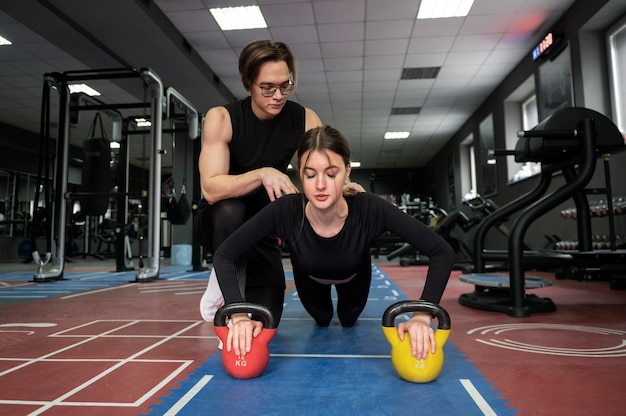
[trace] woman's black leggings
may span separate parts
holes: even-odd
[[[369,293],[371,278],[371,261],[367,258],[362,262],[358,273],[348,282],[335,285],[337,296],[337,315],[342,326],[347,327],[353,326],[365,307]],[[331,297],[331,285],[319,283],[304,273],[294,271],[294,280],[298,295],[304,307],[313,318],[319,326],[325,327],[329,325],[333,315],[333,305]]]

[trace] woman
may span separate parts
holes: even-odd
[[[388,230],[402,237],[416,249],[430,257],[430,265],[421,299],[436,303],[440,301],[452,269],[455,253],[446,241],[425,225],[377,196],[366,193],[344,195],[343,188],[350,175],[350,153],[347,141],[335,128],[326,125],[308,130],[301,139],[297,152],[299,171],[303,194],[284,196],[266,207],[244,224],[223,243],[214,255],[213,262],[226,304],[245,301],[239,290],[235,265],[236,259],[248,250],[257,240],[274,233],[289,247],[296,289],[303,305],[319,326],[328,326],[333,316],[333,305],[331,299],[331,285],[335,285],[338,298],[337,313],[341,324],[346,327],[353,326],[365,306],[370,287],[371,269],[370,244],[375,237]],[[403,340],[405,331],[409,333],[415,358],[424,358],[436,349],[430,314],[414,313],[409,321],[398,324],[398,335]],[[248,314],[233,314],[226,347],[238,354],[249,352],[252,338],[260,333],[263,323],[249,319]]]

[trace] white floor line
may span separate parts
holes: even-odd
[[[481,411],[482,411],[485,416],[497,416],[496,412],[492,409],[488,403],[482,396],[475,387],[472,382],[468,379],[460,379],[460,382]]]
[[[66,296],[61,297],[61,299],[68,299],[87,295],[91,295],[97,293],[120,289],[137,285],[137,283],[131,283],[124,285],[120,286],[116,286],[85,292],[78,293]]]
[[[177,292],[173,294],[177,296],[184,295],[192,295],[203,294],[206,290],[207,289],[202,289],[202,290],[187,292]]]
[[[165,288],[165,287],[151,289],[141,290],[140,288],[140,293],[144,294],[153,293],[159,293],[174,292],[179,291],[185,289],[192,289],[196,287],[200,290],[200,287],[196,285],[195,286],[189,285],[190,286],[182,285],[178,285],[174,287]],[[203,291],[206,290],[206,284],[202,285],[204,286]]]
[[[200,391],[204,386],[210,382],[214,375],[205,375],[180,399],[163,415],[166,416],[172,416],[177,415],[180,410],[184,408]]]
[[[72,401],[65,403],[66,399],[83,390],[113,372],[125,365],[135,360],[142,355],[156,348],[190,329],[198,323],[194,323],[168,336],[165,336],[157,342],[154,343],[124,359],[120,359],[117,363],[79,385],[29,414],[33,416],[41,414],[53,407],[59,405],[73,405]],[[136,407],[141,405],[186,368],[193,363],[193,360],[183,360],[178,368],[149,391],[143,396],[129,405]],[[98,335],[90,337],[86,340],[73,345],[59,350],[60,351],[72,348],[76,345],[91,341],[98,338],[102,338],[106,334],[121,329],[115,328]],[[45,358],[50,357],[59,351],[45,355]],[[131,325],[131,323],[121,326],[121,328]],[[41,358],[37,358],[34,362],[43,360]],[[101,406],[105,406],[105,403],[97,403]],[[132,322],[141,322],[139,320]]]
[[[381,359],[379,358],[387,359],[391,359],[390,355],[365,355],[343,354],[289,354],[271,353],[269,357],[292,358],[339,358],[362,359]]]

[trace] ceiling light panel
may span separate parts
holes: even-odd
[[[422,0],[417,15],[417,19],[422,19],[443,18],[467,16],[473,4],[473,0]]]
[[[267,25],[259,6],[239,6],[241,7],[214,8],[209,10],[223,31],[236,30],[252,29],[267,28]]]
[[[0,36],[0,46],[6,45],[10,45],[13,43],[1,35]]]
[[[86,84],[70,84],[69,87],[70,93],[83,93],[89,96],[101,96],[100,92],[94,89],[88,85]]]
[[[390,140],[405,139],[409,137],[410,133],[411,132],[405,131],[400,131],[398,132],[386,132],[384,136],[385,141],[386,140]]]

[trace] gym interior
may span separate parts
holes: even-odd
[[[615,415],[623,413],[626,401],[616,388],[626,383],[626,182],[626,0],[513,0],[475,0],[464,17],[415,19],[423,0],[382,1],[376,0],[229,1],[119,0],[87,4],[78,0],[27,0],[3,3],[0,12],[0,208],[0,415],[285,415],[385,415],[429,413],[445,415]],[[372,284],[366,308],[354,328],[342,328],[335,318],[329,328],[318,328],[302,307],[295,291],[288,250],[282,253],[287,288],[283,319],[269,345],[269,364],[261,376],[244,380],[229,377],[222,365],[214,323],[203,321],[197,308],[212,268],[212,253],[202,249],[192,223],[201,196],[198,167],[205,111],[246,96],[237,72],[237,55],[246,43],[261,38],[286,41],[298,59],[298,84],[293,98],[347,135],[355,158],[350,179],[433,228],[452,245],[458,256],[441,304],[449,316],[448,338],[441,352],[446,357],[437,379],[423,384],[402,380],[391,365],[391,346],[380,329],[383,315],[394,302],[419,298],[430,260],[390,232],[372,242]],[[266,19],[267,28],[222,30],[208,9],[228,6],[257,6]],[[383,132],[407,130],[409,138],[383,141]],[[96,96],[70,88],[81,83],[101,92]]]

